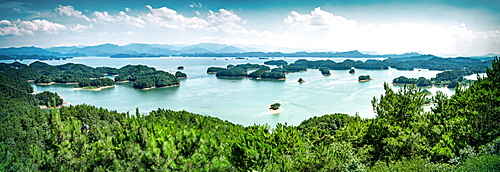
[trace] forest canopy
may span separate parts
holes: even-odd
[[[500,59],[494,58],[491,68],[486,69],[487,77],[480,77],[467,88],[458,87],[455,95],[449,97],[442,93],[429,97],[419,88],[413,85],[406,86],[394,91],[388,84],[384,85],[385,94],[373,98],[372,105],[377,117],[365,120],[357,115],[352,116],[338,113],[309,118],[296,127],[281,123],[273,127],[258,125],[246,127],[212,117],[181,111],[158,109],[142,115],[137,108],[135,113],[122,113],[88,105],[74,105],[58,109],[42,110],[37,107],[37,101],[31,93],[33,89],[23,78],[0,71],[0,167],[6,171],[211,171],[496,171],[500,165],[500,73]],[[426,111],[424,106],[430,100],[434,106]],[[91,130],[82,130],[83,123],[89,125]]]

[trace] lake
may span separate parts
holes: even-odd
[[[286,123],[290,125],[298,125],[302,121],[311,117],[335,113],[359,114],[362,118],[371,118],[375,116],[371,104],[373,97],[384,93],[383,86],[384,82],[391,83],[392,79],[400,76],[433,78],[439,71],[420,70],[408,71],[398,71],[394,69],[384,70],[368,70],[356,69],[356,74],[349,74],[347,70],[331,70],[332,76],[324,76],[316,69],[310,69],[306,72],[287,74],[287,81],[273,81],[246,79],[221,79],[206,73],[207,68],[212,66],[225,67],[230,64],[254,63],[261,64],[273,58],[266,59],[250,58],[244,60],[229,58],[168,57],[164,58],[126,58],[120,59],[105,57],[79,57],[67,60],[43,61],[49,64],[54,65],[69,63],[78,63],[96,67],[105,66],[119,68],[128,64],[136,65],[142,64],[173,73],[177,71],[177,66],[185,66],[183,72],[187,74],[189,78],[181,80],[181,86],[175,87],[144,90],[132,88],[131,83],[118,83],[116,87],[104,89],[100,91],[84,90],[73,90],[74,85],[54,84],[49,86],[32,84],[36,92],[48,91],[57,92],[65,101],[74,105],[79,104],[87,104],[118,111],[134,113],[137,107],[142,114],[160,108],[186,111],[216,117],[246,126],[257,124],[266,124],[273,126],[278,123]],[[281,102],[282,113],[275,115],[269,114],[269,105],[276,102]],[[454,89],[432,87],[427,89],[433,93],[439,90],[449,95],[454,93]],[[273,60],[283,59],[291,63],[298,59],[318,60],[327,58],[274,58]],[[357,79],[359,75],[370,75],[373,81],[359,83]],[[341,62],[345,58],[329,58],[334,61]],[[304,79],[306,83],[297,83],[298,78]],[[25,60],[21,63],[29,64],[34,61]],[[352,59],[365,61],[366,59]],[[13,61],[2,61],[8,63]]]

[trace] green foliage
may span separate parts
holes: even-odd
[[[62,105],[63,101],[63,99],[56,93],[51,92],[47,91],[44,91],[44,92],[36,94],[35,97],[38,101],[39,103],[37,104],[44,106],[52,107],[54,106],[53,102],[57,103],[54,105],[59,106]]]
[[[80,87],[97,87],[110,86],[115,85],[115,81],[111,80],[113,79],[105,78],[100,78],[98,79],[86,79],[80,80],[79,84],[77,85]]]
[[[331,75],[330,70],[328,68],[324,67],[320,67],[319,70],[322,74],[323,75]]]
[[[288,63],[287,61],[283,60],[271,60],[264,62],[264,64],[269,65],[273,65],[280,66],[287,65]]]
[[[175,77],[180,78],[187,78],[187,74],[180,71],[178,71],[175,73]]]
[[[498,171],[500,164],[500,108],[500,61],[495,57],[491,69],[487,69],[488,77],[480,78],[467,89],[459,87],[451,99],[439,91],[432,99],[434,105],[429,112],[422,107],[429,101],[424,92],[414,85],[401,87],[397,92],[384,83],[385,93],[371,102],[377,115],[375,119],[363,119],[356,115],[338,114],[326,115],[305,120],[298,126],[279,124],[273,128],[257,125],[245,127],[215,118],[186,112],[160,109],[142,115],[137,108],[135,116],[88,105],[79,105],[44,111],[36,107],[35,96],[29,94],[33,90],[24,79],[0,72],[0,169],[7,171],[209,171]],[[134,74],[154,74],[149,77],[126,76],[138,83],[155,83],[163,79],[155,74],[162,73],[145,66],[126,66],[127,71]],[[17,70],[31,67],[16,64],[16,67],[0,65],[4,71]],[[34,63],[33,67],[52,68],[40,63]],[[82,130],[83,123],[91,126],[89,131]],[[40,93],[46,97],[54,97],[54,93]],[[246,71],[238,66],[230,69]],[[66,70],[73,65],[60,66]],[[355,65],[357,62],[345,61]]]
[[[269,109],[276,110],[280,108],[281,104],[279,103],[274,103],[273,105],[272,103]]]
[[[456,170],[457,171],[461,171],[465,172],[472,171],[500,171],[500,155],[480,155],[482,156],[477,156],[470,159],[469,159],[460,165]]]
[[[274,68],[270,71],[273,72],[281,73],[286,74],[289,72],[285,69],[283,68],[282,68]]]
[[[235,68],[226,69],[222,70],[218,72],[217,72],[216,76],[219,77],[246,77],[247,75],[247,73],[245,69],[237,67],[233,67]]]
[[[369,169],[366,171],[381,172],[393,172],[391,171],[397,172],[402,171],[409,172],[420,171],[424,171],[431,172],[429,171],[438,172],[440,171],[445,172],[450,171],[454,171],[452,167],[448,165],[441,164],[429,162],[429,161],[424,159],[418,158],[415,159],[398,161],[397,162],[389,163],[384,162],[380,161],[376,162],[374,166],[373,166]]]
[[[370,76],[368,75],[360,75],[358,78],[359,81],[370,80],[371,80]]]
[[[220,71],[224,70],[224,68],[218,67],[210,67],[207,69],[207,73],[216,73]]]
[[[307,71],[307,67],[305,66],[288,65],[287,65],[283,65],[283,69],[284,69],[289,72],[300,72]]]

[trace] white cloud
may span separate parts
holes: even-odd
[[[295,11],[292,11],[290,16],[287,17],[284,21],[287,25],[291,27],[298,28],[308,31],[313,31],[319,29],[352,29],[358,27],[357,22],[353,20],[349,20],[344,17],[335,15],[331,13],[324,11],[319,7],[317,7],[309,14],[301,14]]]
[[[385,23],[380,24],[368,23],[360,25],[354,20],[348,19],[323,10],[318,7],[308,14],[301,14],[293,10],[288,17],[284,19],[284,24],[288,25],[288,31],[290,34],[286,43],[290,46],[299,46],[305,42],[311,47],[322,48],[339,51],[347,51],[356,49],[367,51],[377,51],[381,53],[399,53],[417,51],[436,54],[459,52],[470,54],[478,51],[472,49],[477,49],[478,45],[482,45],[486,47],[500,46],[500,31],[477,32],[467,29],[464,24],[447,27],[443,27],[418,23],[403,24],[395,23],[391,24]]]
[[[41,32],[51,34],[56,34],[60,31],[64,30],[67,28],[65,26],[57,23],[53,23],[46,20],[39,20],[39,19],[28,21],[24,21],[17,19],[19,20],[12,21],[12,22],[5,20],[0,21],[0,36],[10,36],[14,35],[18,36],[27,35],[34,35],[34,33],[38,31]]]
[[[220,30],[231,33],[234,32],[240,31],[244,29],[240,24],[243,24],[247,22],[233,12],[228,10],[222,9],[221,9],[217,12],[209,11],[208,20],[212,26],[210,30]]]
[[[143,15],[144,20],[153,26],[160,27],[180,29],[201,29],[208,25],[208,23],[206,20],[196,17],[186,17],[182,14],[178,14],[177,11],[170,9],[166,7],[157,8],[157,9],[153,8],[149,5],[145,6],[152,12],[147,14]]]
[[[82,14],[82,12],[74,9],[73,6],[65,6],[59,5],[59,7],[55,9],[53,9],[61,15],[72,16],[73,16],[77,18],[82,18],[89,22],[91,21],[87,16]]]
[[[94,28],[93,24],[85,25],[78,24],[74,26],[69,29],[76,32],[83,32],[85,30]]]
[[[118,15],[111,15],[107,12],[102,12],[96,11],[92,13],[95,17],[93,20],[95,22],[112,23],[119,23],[121,22],[136,26],[142,28],[143,28],[145,23],[141,18],[142,17],[135,17],[127,15],[125,12],[121,11],[120,11]]]
[[[197,4],[193,2],[193,3],[189,5],[189,7],[194,8],[202,8],[203,6],[200,2]]]
[[[125,11],[128,12],[132,11],[131,10],[130,8],[125,7]]]
[[[138,33],[136,32],[128,31],[126,32],[121,32],[124,34],[129,35],[133,35]]]

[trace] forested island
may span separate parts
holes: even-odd
[[[441,86],[450,88],[454,88],[460,84],[461,85],[469,85],[474,82],[473,80],[469,80],[464,78],[466,76],[483,72],[484,74],[483,70],[474,70],[468,69],[470,70],[464,70],[446,71],[436,74],[436,77],[430,78],[432,79],[427,79],[423,77],[415,78],[408,78],[404,76],[401,76],[393,79],[393,84],[415,84],[420,87]]]
[[[142,65],[127,65],[119,69],[118,76],[114,77],[116,82],[122,82],[133,81],[133,87],[140,89],[148,89],[152,88],[161,87],[180,86],[180,82],[179,78],[167,72],[155,69],[155,68]]]
[[[167,72],[157,70],[154,68],[142,65],[128,65],[119,69],[108,67],[97,67],[95,68],[81,64],[68,63],[61,65],[50,65],[46,63],[38,61],[36,61],[28,65],[17,62],[9,63],[0,63],[0,71],[4,73],[14,75],[29,81],[34,81],[35,84],[41,84],[48,85],[53,83],[74,84],[78,87],[86,89],[97,89],[104,87],[114,86],[116,82],[134,81],[133,87],[141,89],[159,87],[178,86],[180,83],[178,77],[187,77],[186,73],[179,73],[177,77]],[[105,78],[104,75],[114,75],[115,79]]]
[[[374,79],[371,79],[370,75],[361,75],[358,77],[358,81],[361,82],[366,82]]]
[[[331,75],[330,69],[325,67],[320,67],[319,70],[322,74],[323,75],[327,76]]]
[[[450,97],[440,92],[430,98],[418,87],[406,86],[394,91],[387,84],[383,85],[386,93],[373,99],[372,104],[377,116],[371,120],[345,114],[333,114],[307,119],[297,126],[279,124],[271,130],[269,126],[256,125],[245,127],[215,118],[186,112],[163,109],[154,110],[145,115],[138,113],[122,113],[88,105],[74,105],[57,109],[42,110],[37,107],[43,101],[32,94],[33,89],[25,79],[8,73],[3,69],[0,75],[0,165],[4,171],[92,171],[96,170],[129,171],[345,171],[496,171],[500,165],[500,94],[500,60],[495,58],[492,67],[486,71],[487,77],[480,78],[467,88],[456,88],[457,93]],[[424,111],[423,105],[430,99],[434,106],[428,111]],[[55,99],[54,94],[46,95]],[[90,127],[83,129],[84,123]]]
[[[218,77],[235,77],[242,78],[246,77],[254,79],[259,79],[282,80],[286,80],[286,78],[285,73],[288,71],[281,71],[277,68],[271,70],[270,67],[264,65],[254,64],[247,63],[247,64],[228,65],[226,68],[216,67],[210,67],[207,69],[207,73],[216,73],[217,78]],[[250,70],[256,70],[252,72],[248,73],[246,72]],[[277,69],[279,70],[274,70]]]

